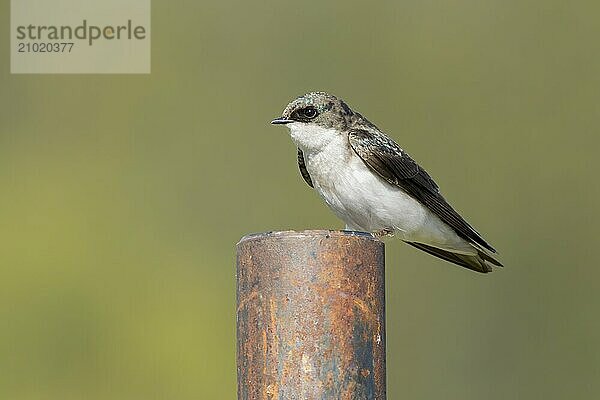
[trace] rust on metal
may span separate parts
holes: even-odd
[[[237,245],[237,346],[238,400],[385,399],[384,244],[370,235],[341,231],[284,231],[245,236]]]

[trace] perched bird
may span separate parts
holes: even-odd
[[[306,183],[318,193],[337,216],[345,222],[346,229],[369,232],[377,236],[397,235],[405,242],[432,255],[475,271],[484,273],[492,271],[492,266],[503,266],[491,255],[497,251],[451,207],[441,194],[438,186],[425,170],[418,165],[400,146],[364,117],[335,96],[322,92],[311,92],[296,99],[287,105],[281,117],[274,119],[271,124],[284,124],[289,128],[292,139],[298,147],[297,155],[300,172]]]

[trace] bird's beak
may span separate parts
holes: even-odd
[[[288,119],[281,117],[280,117],[271,121],[271,124],[287,124],[293,122],[293,120]]]

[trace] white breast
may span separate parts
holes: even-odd
[[[388,183],[370,169],[354,152],[350,147],[347,135],[332,130],[314,127],[308,133],[301,124],[292,124],[291,131],[294,140],[304,152],[306,166],[316,190],[336,215],[345,222],[348,229],[372,232],[392,227],[402,239],[462,248],[466,244],[453,230],[417,201],[397,187]]]

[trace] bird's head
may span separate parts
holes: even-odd
[[[344,134],[352,120],[355,114],[342,100],[324,92],[311,92],[299,97],[288,104],[284,110],[282,116],[273,120],[271,124],[285,124],[290,130],[291,137],[300,148],[307,151],[318,151],[336,138]]]

